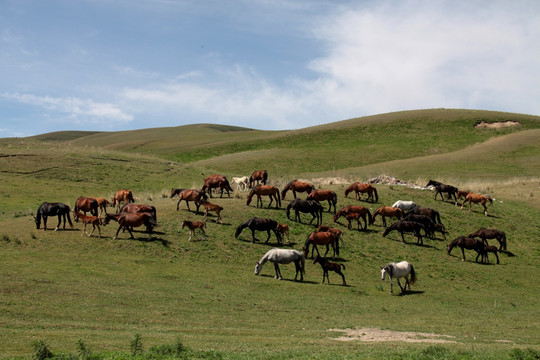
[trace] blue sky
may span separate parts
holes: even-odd
[[[540,115],[540,2],[535,0],[491,1],[430,0],[372,1],[278,0],[194,1],[172,0],[0,0],[0,137],[20,137],[61,130],[93,130],[112,131],[202,123],[217,123],[269,130],[294,129],[356,117],[403,110],[433,108],[461,108],[495,110]]]

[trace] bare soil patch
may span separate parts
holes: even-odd
[[[475,128],[481,128],[496,129],[515,126],[521,126],[521,123],[520,123],[516,121],[512,121],[507,121],[489,123],[484,121],[478,122],[475,126]]]
[[[373,328],[363,328],[359,329],[331,329],[328,331],[339,332],[343,332],[344,336],[333,338],[338,341],[352,341],[375,342],[398,342],[421,343],[457,343],[452,336],[431,333],[413,332],[405,332],[388,330],[384,330]]]

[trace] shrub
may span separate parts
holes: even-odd
[[[130,345],[131,355],[133,356],[142,355],[143,353],[143,348],[142,339],[140,335],[141,334],[135,334],[134,339],[131,341]]]
[[[34,358],[38,360],[42,360],[51,358],[55,355],[49,350],[48,346],[45,341],[41,340],[39,341],[33,342],[32,345],[34,349]]]

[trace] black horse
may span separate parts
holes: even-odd
[[[411,213],[407,213],[407,215],[400,220],[412,221],[421,223],[425,226],[426,232],[426,236],[433,238],[434,236],[435,227],[435,223],[433,222],[432,218],[426,215],[418,215]]]
[[[65,229],[66,221],[66,216],[68,220],[71,227],[73,226],[70,215],[70,207],[63,203],[55,203],[43,202],[38,209],[36,217],[34,217],[37,229],[39,229],[41,224],[41,217],[43,220],[44,230],[47,230],[47,220],[48,216],[58,216],[58,224],[55,229],[55,231],[58,230],[63,218],[63,229]]]
[[[255,238],[255,231],[267,231],[268,236],[265,242],[267,244],[271,236],[270,231],[273,231],[277,238],[278,244],[281,244],[281,234],[277,231],[278,222],[271,219],[254,217],[248,220],[247,220],[237,227],[235,235],[235,238],[237,238],[243,230],[246,227],[250,229],[252,233],[252,243],[259,240]]]
[[[402,239],[403,243],[405,243],[404,236],[404,232],[411,232],[415,234],[417,238],[417,245],[423,245],[423,240],[420,231],[421,230],[427,231],[424,225],[420,223],[412,221],[398,220],[400,221],[395,222],[388,227],[383,234],[383,237],[386,237],[391,231],[396,230],[400,232]]]
[[[438,195],[440,194],[442,200],[444,201],[443,193],[447,194],[449,200],[453,197],[456,204],[457,204],[457,199],[456,195],[458,191],[459,190],[455,187],[451,185],[444,184],[440,182],[433,180],[429,180],[428,185],[427,183],[426,187],[430,186],[434,186],[436,191],[434,200],[435,199],[436,201]]]
[[[309,224],[312,224],[313,220],[317,219],[316,226],[322,225],[323,207],[318,201],[314,200],[305,200],[298,198],[291,201],[288,205],[286,210],[287,214],[287,217],[290,221],[290,211],[292,208],[295,212],[295,221],[301,222],[299,212],[308,213],[312,214],[312,218]]]
[[[434,224],[438,223],[442,224],[440,217],[440,213],[436,210],[431,208],[417,206],[412,209],[406,213],[404,217],[411,215],[425,215],[431,218]]]

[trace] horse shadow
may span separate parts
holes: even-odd
[[[425,293],[424,291],[412,290],[407,290],[402,292],[397,296],[402,296],[417,295],[421,295]]]
[[[302,281],[299,280],[295,281],[294,278],[289,279],[287,278],[283,278],[279,281],[284,281],[296,283],[315,284],[320,284],[317,282],[309,280],[305,280],[305,279]],[[265,277],[275,279],[274,276],[267,274],[261,274],[258,276]]]

